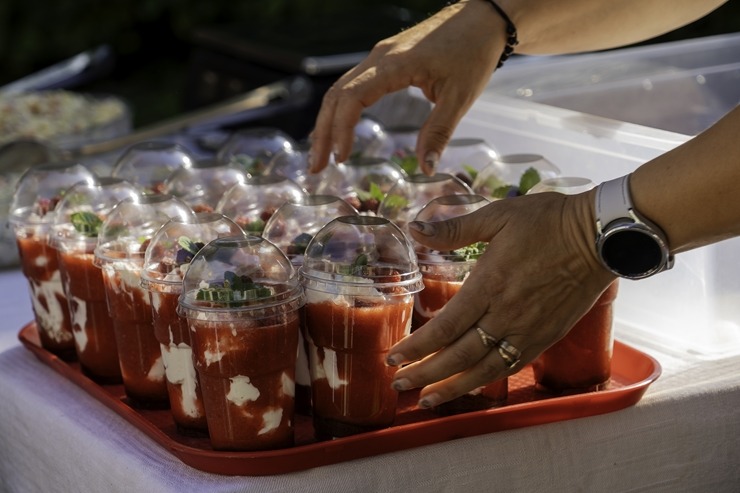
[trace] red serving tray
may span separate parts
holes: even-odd
[[[29,323],[20,330],[19,339],[36,357],[124,418],[185,463],[202,471],[226,475],[275,475],[472,436],[613,412],[633,405],[639,401],[649,386],[661,374],[661,365],[653,358],[616,340],[614,348],[611,381],[606,390],[562,396],[554,396],[535,390],[531,367],[527,366],[509,379],[509,395],[506,406],[444,417],[417,408],[418,391],[403,392],[400,397],[395,423],[391,428],[328,441],[315,441],[311,417],[296,415],[296,445],[285,449],[255,452],[230,452],[213,450],[207,437],[184,436],[177,431],[169,410],[147,410],[132,408],[127,402],[122,385],[98,385],[80,371],[79,364],[66,362],[41,347],[35,323]]]

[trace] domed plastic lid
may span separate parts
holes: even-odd
[[[427,203],[436,198],[447,195],[466,194],[472,194],[471,188],[458,178],[446,173],[437,173],[431,176],[423,174],[414,174],[401,181],[391,188],[379,206],[378,215],[392,220],[406,232],[406,226]]]
[[[78,183],[67,189],[62,199],[56,207],[52,235],[49,242],[58,247],[70,242],[77,242],[83,239],[85,245],[96,244],[100,229],[110,212],[118,203],[127,198],[138,199],[141,195],[138,189],[132,184],[120,178],[114,177],[102,177],[95,180]]]
[[[278,247],[261,237],[249,236],[220,237],[205,245],[193,258],[183,280],[183,291],[179,300],[181,313],[192,318],[215,313],[218,320],[229,319],[232,312],[234,316],[242,317],[246,314],[251,318],[262,318],[274,315],[280,310],[296,310],[303,304],[303,295],[297,272],[291,263]]]
[[[214,159],[202,159],[197,161],[190,167],[176,170],[166,179],[163,192],[171,194],[187,203],[197,212],[213,212],[222,196],[236,184],[244,182],[248,175],[242,170],[233,165],[221,163]]]
[[[334,181],[341,180],[341,174],[330,156],[330,163],[318,173],[312,173],[308,172],[309,166],[310,143],[303,141],[290,148],[285,149],[276,153],[269,163],[263,174],[283,176],[293,181],[310,194],[314,194],[321,183],[325,181]]]
[[[232,219],[248,233],[258,235],[262,233],[266,223],[279,207],[289,200],[298,201],[307,194],[299,185],[285,177],[274,175],[259,175],[246,178],[244,182],[235,185],[227,191],[217,205],[216,210]]]
[[[568,195],[576,194],[588,191],[595,187],[595,183],[588,178],[578,177],[557,177],[542,180],[530,189],[527,193],[530,194],[545,192],[555,192]]]
[[[474,192],[481,195],[497,199],[512,197],[526,194],[531,188],[544,179],[557,177],[561,174],[559,168],[542,156],[537,154],[511,154],[498,157],[478,173],[472,186]]]
[[[176,169],[192,167],[194,159],[186,148],[177,143],[164,141],[143,141],[135,144],[126,149],[117,161],[112,172],[112,176],[121,177],[147,191],[161,192],[165,181]]]
[[[281,206],[277,210],[268,221],[261,235],[277,245],[296,266],[303,263],[303,255],[309,242],[318,231],[332,220],[342,216],[358,215],[357,211],[345,201],[335,196],[327,195],[308,195],[287,201]]]
[[[143,263],[145,251],[150,240],[162,225],[172,218],[177,218],[184,221],[194,218],[193,210],[183,202],[170,195],[155,194],[125,199],[117,204],[112,210],[103,223],[98,234],[98,244],[95,250],[96,257],[95,261],[96,265],[119,261],[123,259],[132,260],[139,266]]]
[[[178,217],[170,219],[154,234],[147,247],[144,256],[144,264],[141,275],[143,287],[152,290],[179,293],[182,288],[182,281],[191,261],[201,248],[214,239],[221,237],[246,236],[241,228],[229,218],[217,213],[202,212],[186,218]]]
[[[317,186],[317,193],[341,197],[361,213],[376,213],[380,204],[393,186],[407,178],[406,173],[397,165],[384,158],[358,156],[337,165],[343,180],[325,181]]]
[[[319,291],[337,294],[337,285],[356,288],[363,292],[369,289],[380,292],[405,294],[420,291],[423,287],[415,253],[409,240],[397,226],[387,219],[374,216],[342,216],[331,221],[319,231],[309,243],[306,250],[301,273],[305,287]]]
[[[469,185],[472,186],[477,174],[491,164],[493,160],[499,156],[499,152],[484,139],[476,137],[463,137],[451,139],[440,157],[439,163],[437,167],[437,172],[443,172],[451,174],[459,178]]]
[[[385,127],[376,119],[366,114],[363,114],[353,129],[353,138],[352,156],[377,157],[389,159],[393,152],[394,148],[394,142],[385,130]]]
[[[288,134],[277,128],[269,127],[257,127],[240,130],[232,134],[223,144],[217,154],[217,160],[224,164],[234,164],[249,174],[258,175],[263,173],[274,156],[281,151],[290,149],[297,143]]]
[[[435,198],[423,207],[414,219],[425,222],[432,222],[441,221],[465,215],[473,212],[490,203],[485,197],[475,194],[461,195],[448,195]],[[478,242],[472,245],[449,251],[434,250],[414,241],[416,253],[420,263],[473,262],[485,251],[488,242]]]
[[[94,173],[76,161],[67,161],[63,162],[42,164],[31,167],[19,178],[12,200],[9,219],[10,223],[14,225],[29,224],[49,224],[53,222],[55,208],[69,187],[81,182],[92,184],[96,179]]]

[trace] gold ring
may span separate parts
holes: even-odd
[[[479,327],[474,327],[479,336],[481,340],[481,342],[486,348],[491,349],[498,346],[499,341],[495,338],[487,333]]]
[[[519,363],[521,356],[521,352],[513,345],[504,339],[498,340],[498,350],[499,354],[502,358],[508,369],[512,369]]]

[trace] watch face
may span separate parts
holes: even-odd
[[[649,276],[661,268],[665,261],[659,241],[652,233],[643,229],[625,229],[615,231],[604,239],[601,249],[601,255],[606,265],[620,276],[631,278],[639,278]]]

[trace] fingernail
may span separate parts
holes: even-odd
[[[428,223],[420,221],[413,221],[408,224],[409,228],[414,230],[425,236],[433,236],[436,232],[436,228],[432,225]]]
[[[394,380],[392,383],[392,388],[397,391],[403,391],[407,390],[411,388],[411,384],[409,380],[405,378],[400,378],[402,379]]]
[[[429,151],[425,156],[424,160],[428,168],[432,171],[434,171],[439,161],[440,155],[435,151]]]
[[[386,364],[389,366],[398,366],[404,361],[404,357],[400,354],[391,354],[393,355],[389,355],[386,359]]]
[[[340,151],[338,145],[334,144],[332,148],[332,154],[333,158],[336,163],[339,163]]]
[[[429,409],[437,405],[440,400],[440,395],[433,393],[426,396],[419,400],[418,405],[421,409]]]

